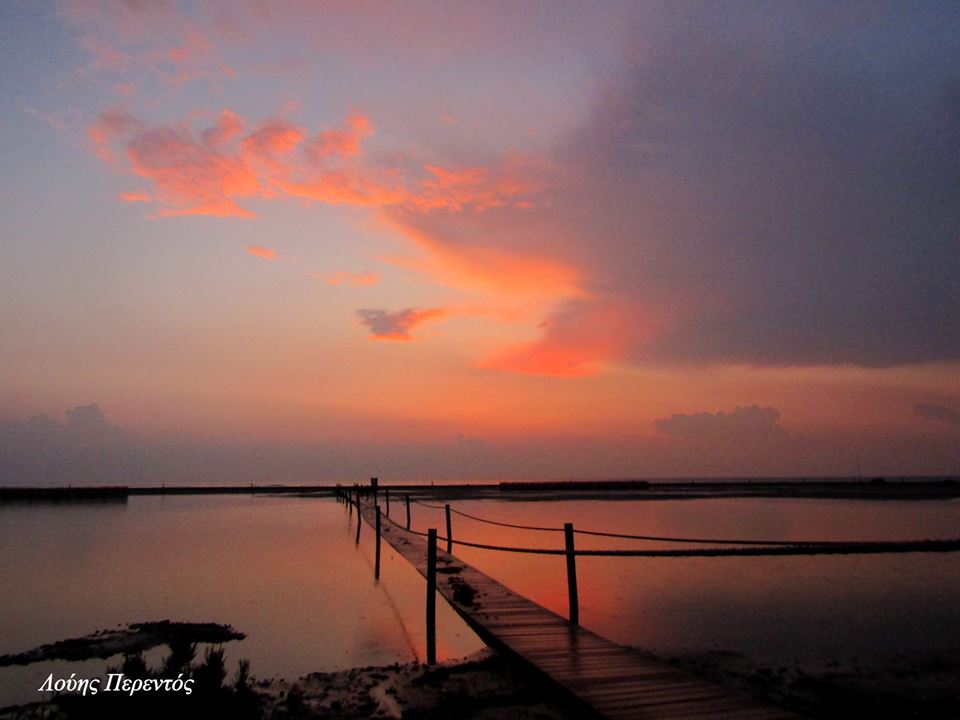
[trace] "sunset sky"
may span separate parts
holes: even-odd
[[[0,3],[0,482],[219,482],[568,477],[855,475],[882,475],[960,474],[960,3],[584,2],[176,2],[72,0]]]

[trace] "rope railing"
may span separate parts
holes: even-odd
[[[921,540],[804,542],[718,541],[696,540],[705,543],[751,544],[757,547],[640,550],[634,549],[574,549],[573,554],[578,556],[603,557],[723,557],[852,554],[902,553],[909,552],[951,552],[960,550],[960,539],[925,539]],[[508,546],[474,542],[438,535],[437,540],[465,547],[513,553],[547,555],[567,555],[568,551],[564,549]],[[405,527],[388,517],[388,521],[402,531],[422,537],[428,537],[427,533]],[[620,534],[573,530],[582,534],[620,537]],[[441,506],[436,509],[445,509]]]
[[[357,513],[356,544],[360,539],[360,528],[363,522],[361,511],[365,504],[376,511],[374,521],[367,520],[375,527],[375,580],[380,578],[380,562],[382,519],[402,532],[427,539],[427,663],[432,664],[436,659],[435,636],[435,611],[437,541],[445,541],[450,554],[454,545],[484,550],[521,554],[565,556],[569,603],[569,623],[579,625],[579,608],[576,566],[576,557],[633,557],[664,558],[784,556],[937,552],[960,552],[960,539],[938,539],[886,541],[774,541],[689,538],[648,536],[581,530],[576,532],[570,522],[561,529],[522,525],[491,520],[453,509],[449,505],[439,506],[414,500],[418,505],[445,511],[447,534],[441,537],[435,528],[425,532],[411,528],[410,495],[405,495],[406,525],[402,525],[389,516],[389,490],[385,491],[387,513],[382,515],[378,500],[376,479],[371,480],[372,501],[366,501],[359,487],[337,489],[336,498],[347,505],[351,516],[354,509]],[[522,547],[482,543],[452,538],[451,512],[480,522],[503,527],[564,533],[565,545],[564,549]],[[738,545],[742,547],[715,547],[676,549],[575,549],[574,532],[587,536],[722,545]]]
[[[479,522],[497,526],[534,531],[553,532],[563,532],[562,528],[534,526],[509,523],[491,520],[479,517],[451,507],[450,512]],[[423,502],[419,500],[411,501],[424,507],[440,510],[445,510],[446,506],[435,505]]]
[[[574,533],[579,535],[656,542],[714,545],[776,546],[791,547],[799,546],[808,547],[846,547],[865,544],[875,541],[786,540],[740,539],[726,539],[644,535],[574,529]],[[450,512],[483,523],[501,527],[544,532],[563,532],[564,528],[536,526],[509,523],[487,519],[450,507]],[[412,502],[431,509],[444,510],[447,506],[435,505],[412,499]],[[926,542],[928,541],[917,541],[895,540],[882,542],[895,545],[914,542]],[[630,551],[623,550],[620,554],[627,555]]]

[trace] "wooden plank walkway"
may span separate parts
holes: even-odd
[[[439,542],[437,552],[437,590],[485,643],[519,659],[567,693],[583,706],[610,720],[679,720],[796,720],[798,716],[760,703],[749,697],[685,673],[633,649],[616,644],[584,628],[572,625],[564,618],[522,596],[440,548]],[[381,536],[425,577],[427,572],[427,544],[423,538],[383,520]],[[375,508],[364,502],[362,516],[371,527],[375,527]]]

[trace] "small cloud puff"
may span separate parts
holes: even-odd
[[[730,413],[719,411],[715,413],[674,414],[669,417],[656,420],[654,424],[658,431],[683,439],[709,442],[716,441],[760,441],[786,438],[787,432],[777,424],[781,413],[773,407],[762,408],[755,405],[747,407],[737,407]]]
[[[446,317],[448,313],[446,309],[440,308],[425,309],[409,308],[403,310],[392,312],[382,309],[358,309],[357,313],[360,323],[369,327],[371,331],[370,338],[385,340],[411,340],[410,331],[427,321]]]
[[[340,285],[350,287],[367,287],[378,283],[381,279],[379,274],[371,272],[363,273],[355,273],[344,271],[338,271],[328,275],[317,273],[312,274],[316,277],[322,278],[328,285]]]
[[[277,253],[272,249],[260,246],[248,245],[245,250],[251,255],[265,260],[272,261],[277,258]]]

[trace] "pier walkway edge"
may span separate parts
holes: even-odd
[[[460,559],[437,548],[436,586],[439,593],[485,643],[520,660],[579,704],[584,709],[611,720],[679,720],[683,718],[729,720],[797,720],[798,715],[761,703],[746,695],[696,677],[646,655],[640,651],[614,643],[523,597]],[[381,529],[381,536],[422,575],[427,578],[427,543],[420,537],[389,521]],[[361,516],[370,527],[376,528],[376,506],[362,501]]]

